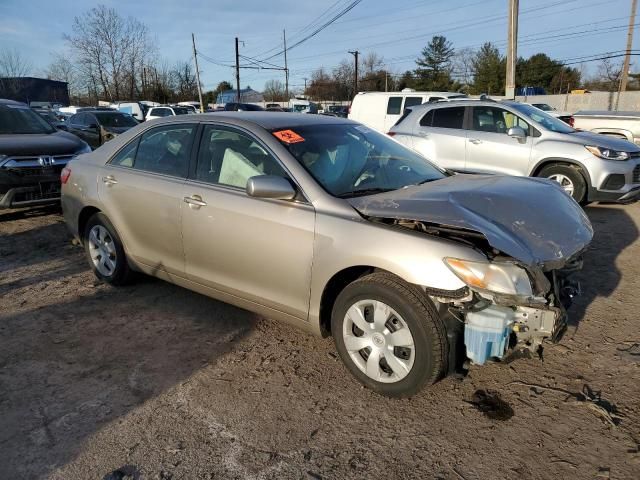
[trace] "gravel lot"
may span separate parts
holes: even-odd
[[[329,479],[333,478],[544,479],[640,479],[640,334],[639,330],[640,206],[604,206],[587,208],[597,233],[582,275],[584,294],[573,311],[573,323],[560,344],[546,346],[543,358],[521,358],[472,370],[465,379],[448,378],[409,400],[388,400],[363,389],[353,380],[337,358],[332,341],[310,337],[288,327],[157,280],[142,278],[132,286],[117,289],[98,283],[86,265],[82,250],[71,242],[59,212],[45,209],[33,212],[0,212],[0,479],[181,479],[220,478]],[[509,419],[495,419],[476,408],[473,401],[476,390],[496,391],[514,412]]]

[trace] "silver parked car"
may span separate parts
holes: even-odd
[[[443,168],[461,172],[503,174],[549,178],[555,180],[578,202],[585,203],[596,201],[629,202],[637,200],[640,195],[640,147],[624,140],[577,130],[560,120],[530,105],[509,101],[466,101],[422,105],[410,108],[389,132],[398,141],[420,153]]]
[[[565,326],[566,309],[577,290],[568,276],[581,266],[581,255],[592,239],[592,227],[579,205],[552,181],[504,176],[450,175],[399,143],[358,123],[335,117],[263,112],[178,116],[140,124],[95,151],[69,163],[62,174],[62,202],[66,223],[83,244],[89,264],[100,279],[115,285],[125,284],[134,269],[323,336],[333,335],[338,353],[354,376],[369,388],[389,396],[408,396],[469,360],[477,364],[505,356],[513,346],[535,349],[547,338],[557,339]]]

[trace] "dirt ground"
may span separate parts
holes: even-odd
[[[160,281],[144,278],[123,289],[99,284],[87,267],[81,248],[73,245],[58,211],[0,212],[0,479],[261,479],[405,478],[446,479],[640,479],[640,279],[640,205],[627,206],[596,206],[587,209],[597,234],[581,275],[584,293],[573,310],[573,322],[560,344],[546,346],[543,356],[472,368],[466,379],[447,378],[410,400],[389,400],[362,389],[337,359],[332,340],[311,337],[288,327]],[[514,412],[509,419],[496,419],[477,409],[473,402],[477,390],[496,392]]]

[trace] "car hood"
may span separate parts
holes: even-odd
[[[549,180],[518,177],[478,175],[454,175],[437,181],[380,194],[348,199],[349,203],[364,216],[382,219],[412,220],[449,228],[469,230],[480,233],[486,238],[490,245],[526,265],[547,270],[562,267],[568,259],[584,249],[592,240],[593,230],[588,218],[580,206],[556,184]]]
[[[0,135],[0,155],[19,156],[52,155],[62,155],[73,154],[82,148],[84,144],[82,140],[70,133],[63,131],[58,131],[48,134],[20,134]]]
[[[591,145],[619,151],[632,152],[640,152],[640,147],[624,139],[618,138],[612,136],[584,131],[576,131],[578,132],[567,134],[579,143],[586,145]]]

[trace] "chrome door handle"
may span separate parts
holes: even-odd
[[[184,197],[183,200],[186,203],[192,208],[196,208],[196,209],[207,205],[207,203],[201,199],[203,198],[198,195],[193,195],[189,197]]]
[[[111,175],[109,175],[101,178],[104,184],[109,186],[110,185],[116,184],[118,183],[116,179]]]
[[[479,139],[469,139],[469,142],[476,145],[480,144],[483,142]]]

